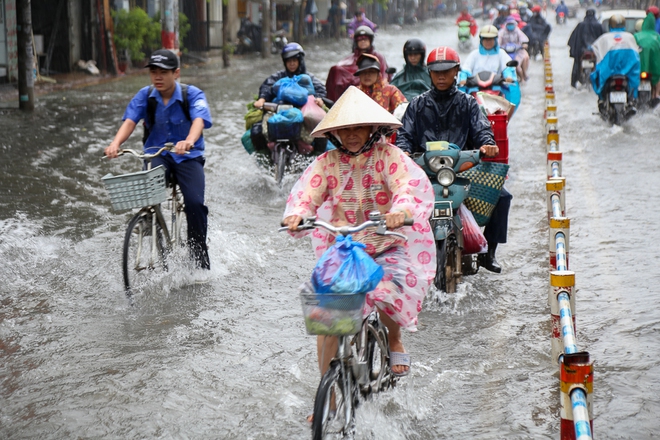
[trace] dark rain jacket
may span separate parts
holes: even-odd
[[[408,107],[402,120],[402,126],[398,130],[396,141],[396,145],[405,152],[412,153],[422,152],[426,150],[426,142],[435,141],[446,141],[457,145],[464,150],[471,150],[478,149],[484,145],[496,145],[490,122],[480,109],[474,97],[458,90],[455,83],[449,90],[443,92],[439,91],[434,87],[411,102]]]
[[[604,33],[601,23],[599,23],[595,16],[587,16],[583,21],[579,23],[573,31],[568,41],[570,48],[569,56],[575,59],[580,59],[584,51],[591,46],[594,41]]]
[[[542,43],[546,41],[551,31],[551,27],[546,21],[543,17],[538,14],[534,14],[528,21],[526,26],[522,29],[525,34],[529,37],[531,43],[533,41],[538,41]]]
[[[300,65],[296,72],[290,73],[285,69],[277,72],[268,77],[261,85],[259,91],[259,98],[264,98],[267,102],[271,102],[276,96],[273,90],[273,85],[279,80],[286,77],[290,78],[296,75],[307,74],[312,80],[315,91],[315,96],[325,98],[327,93],[324,84],[307,71],[305,66],[304,59],[300,59]]]
[[[423,64],[423,59],[417,66],[413,66],[406,61],[406,64],[403,69],[392,79],[391,84],[395,86],[404,94],[408,101],[410,101],[417,96],[431,89],[432,85],[431,79],[427,68]]]
[[[655,30],[655,16],[650,12],[644,20],[641,31],[634,34],[635,39],[638,45],[641,49],[640,55],[641,71],[650,73],[652,78],[651,80],[652,84],[656,84],[660,79],[660,36]]]

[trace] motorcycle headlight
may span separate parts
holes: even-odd
[[[436,173],[443,167],[453,167],[453,158],[446,156],[432,156],[428,161],[428,166],[432,172]]]
[[[454,182],[456,175],[452,168],[441,168],[437,173],[436,177],[439,183],[443,186],[448,187]]]

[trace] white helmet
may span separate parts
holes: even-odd
[[[482,38],[497,38],[498,36],[498,29],[493,25],[488,25],[486,26],[485,26],[480,30],[479,35]]]

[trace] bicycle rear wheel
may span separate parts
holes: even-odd
[[[341,371],[340,361],[334,360],[320,382],[315,399],[312,429],[313,440],[322,440],[352,433],[354,426],[355,407],[352,400],[352,380]]]
[[[134,216],[129,222],[126,232],[124,241],[122,265],[126,295],[130,297],[134,290],[143,286],[152,278],[167,271],[165,259],[165,240],[162,227],[158,221],[153,221],[154,217],[153,213],[142,211]]]

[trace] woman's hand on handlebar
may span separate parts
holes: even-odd
[[[292,215],[287,217],[282,221],[282,226],[286,226],[291,231],[296,231],[298,226],[301,222],[303,218],[300,216],[296,215]]]
[[[253,103],[254,107],[259,109],[263,108],[264,103],[266,102],[265,98],[259,98],[254,104]]]
[[[117,158],[120,150],[120,146],[112,142],[109,146],[104,149],[104,153],[106,157],[111,159],[113,158]]]
[[[386,227],[391,230],[403,226],[406,219],[406,213],[402,211],[396,211],[390,212],[385,214]]]
[[[481,146],[480,151],[484,156],[489,157],[496,157],[499,152],[499,147],[496,145],[485,145]]]

